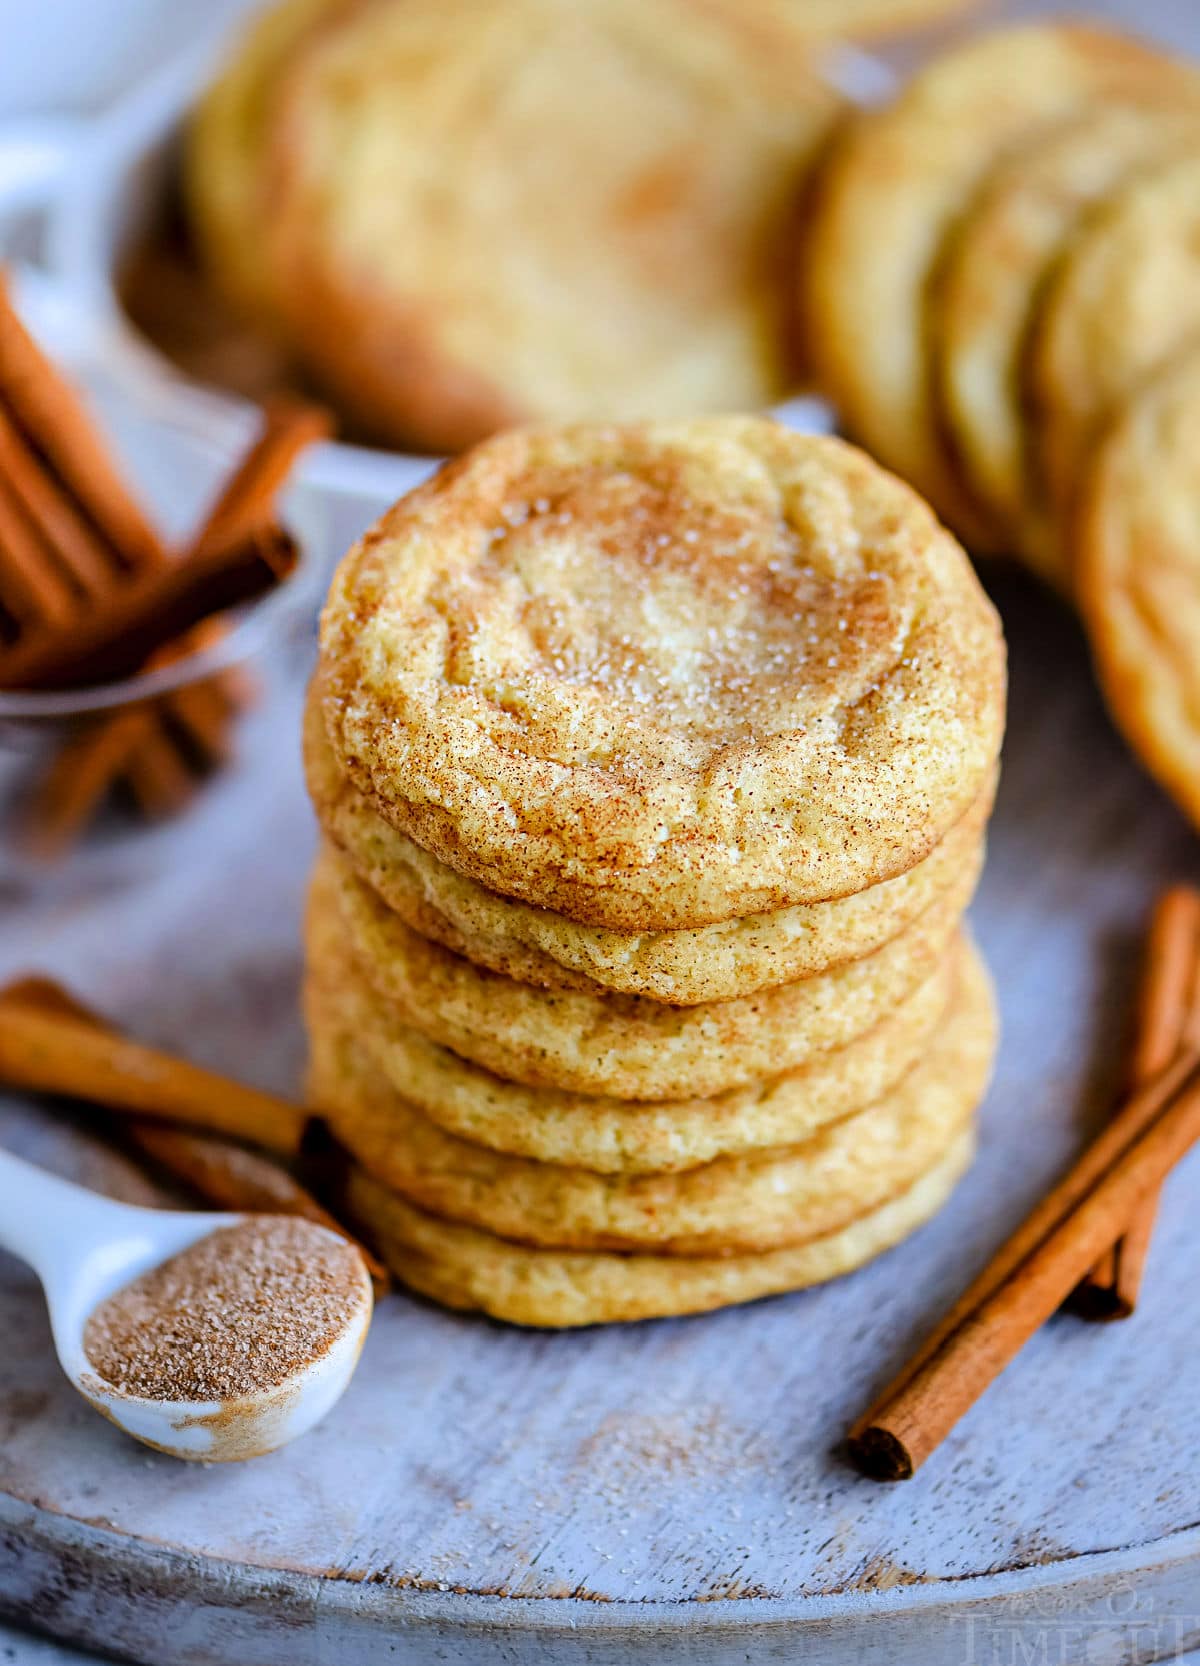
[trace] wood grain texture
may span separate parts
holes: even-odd
[[[1195,1528],[1200,1443],[1192,1298],[1200,1273],[1200,1160],[1187,1163],[1168,1185],[1142,1306],[1125,1327],[1090,1327],[1064,1315],[1039,1334],[912,1484],[887,1490],[860,1479],[833,1450],[850,1419],[1105,1115],[1118,1079],[1145,915],[1162,883],[1198,877],[1200,851],[1179,817],[1137,770],[1104,720],[1075,623],[1020,575],[995,574],[1014,652],[1011,739],[976,926],[998,980],[1006,1030],[977,1166],[938,1221],[873,1267],[830,1287],[706,1317],[560,1335],[520,1332],[394,1296],[379,1311],[358,1377],[335,1414],[305,1442],[245,1468],[197,1470],[136,1449],[89,1411],[57,1374],[37,1286],[14,1262],[0,1275],[0,1608],[80,1642],[117,1637],[131,1657],[159,1662],[375,1660],[447,1656],[472,1660],[785,1659],[805,1639],[823,1661],[991,1662],[980,1639],[1027,1621],[1035,1591],[1052,1627],[1085,1624],[1101,1660],[1132,1658],[1131,1625],[1160,1626],[1166,1654],[1200,1639],[1200,1539]],[[246,766],[180,825],[140,846],[148,874],[136,883],[111,853],[96,852],[96,888],[51,911],[9,890],[0,977],[37,963],[145,1037],[282,1092],[295,1091],[302,1050],[296,1015],[299,899],[313,839],[296,757],[300,687],[297,674],[252,719]],[[36,1158],[90,1171],[91,1160],[27,1106],[6,1105],[0,1137]]]

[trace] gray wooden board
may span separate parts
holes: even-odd
[[[466,1660],[792,1659],[938,1663],[1160,1659],[1200,1640],[1200,1402],[1195,1389],[1195,1292],[1200,1271],[1200,1158],[1171,1180],[1141,1310],[1127,1326],[1095,1327],[1061,1316],[1040,1334],[913,1483],[886,1489],[856,1477],[833,1450],[847,1422],[1104,1115],[1118,1067],[1144,917],[1158,886],[1200,867],[1195,837],[1130,760],[1103,716],[1074,621],[1016,573],[993,575],[1013,646],[1010,735],[988,869],[973,918],[1000,985],[1005,1037],[976,1167],[937,1221],[875,1265],[830,1287],[698,1318],[561,1334],[523,1332],[395,1296],[380,1309],[352,1389],[323,1427],[287,1451],[243,1467],[191,1468],[140,1450],[101,1421],[59,1379],[36,1283],[15,1261],[0,1266],[0,1610],[61,1637],[157,1663]],[[0,972],[44,966],[143,1035],[249,1079],[294,1091],[303,1054],[296,1009],[299,909],[312,838],[295,745],[303,665],[289,667],[250,726],[243,763],[178,828],[100,847],[32,893],[18,872],[5,875]],[[138,1182],[37,1108],[5,1101],[0,1138],[42,1160],[115,1186]]]

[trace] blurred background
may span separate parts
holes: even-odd
[[[222,32],[254,8],[254,0],[55,0],[47,7],[32,6],[22,0],[0,0],[0,28],[5,45],[0,60],[0,113],[11,115],[58,109],[97,111],[126,87],[203,34]],[[968,11],[972,21],[998,21],[1025,15],[1065,12],[1125,22],[1176,46],[1194,49],[1200,41],[1200,9],[1193,0],[1092,0],[1085,5],[1059,6],[1036,0],[980,0]]]

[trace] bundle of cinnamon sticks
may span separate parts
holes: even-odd
[[[123,678],[195,651],[219,635],[222,611],[254,597],[289,574],[295,553],[277,518],[276,498],[300,450],[330,431],[325,413],[291,401],[267,408],[259,438],[220,495],[202,528],[183,552],[169,553],[127,487],[78,395],[24,329],[0,276],[0,690],[67,689]],[[197,774],[221,765],[229,755],[231,724],[248,699],[247,680],[227,672],[89,722],[67,740],[35,792],[29,816],[29,843],[41,855],[57,854],[72,843],[115,787],[124,786],[145,815],[162,817],[189,801]]]
[[[1160,900],[1151,925],[1128,1092],[1110,1122],[1003,1246],[923,1344],[848,1433],[849,1451],[864,1472],[876,1479],[896,1480],[910,1477],[1042,1324],[1069,1298],[1086,1317],[1126,1318],[1136,1305],[1160,1185],[1174,1166],[1200,1138],[1200,891],[1176,887]]]

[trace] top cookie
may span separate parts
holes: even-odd
[[[914,485],[978,548],[1004,541],[999,530],[968,494],[941,440],[931,389],[926,311],[943,242],[989,166],[1037,132],[1038,126],[1107,99],[1163,101],[1198,87],[1196,73],[1122,36],[1084,27],[1060,24],[1016,29],[982,37],[937,60],[911,80],[894,103],[853,122],[823,173],[806,278],[810,344],[822,382],[854,436]]]
[[[1000,745],[1005,689],[1000,626],[960,548],[913,493],[841,442],[796,435],[764,419],[509,433],[481,446],[400,502],[348,556],[337,573],[322,623],[324,720],[339,766],[387,820],[453,867],[493,889],[588,923],[625,931],[683,928],[852,893],[919,862],[981,792]]]

